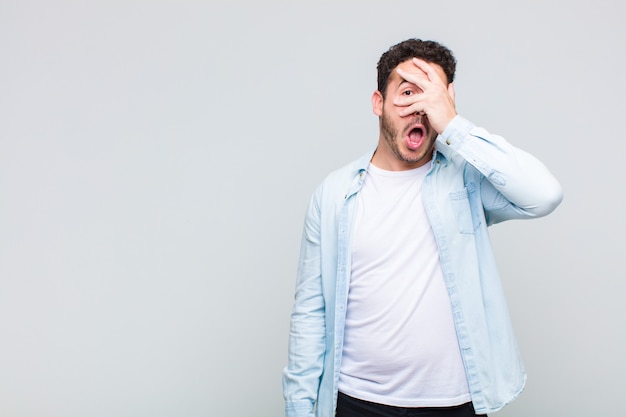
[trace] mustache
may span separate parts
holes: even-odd
[[[427,122],[425,116],[419,114],[415,114],[413,118],[411,120],[406,126],[404,130],[407,133],[413,129],[416,128],[421,128],[425,133],[428,129]]]
[[[426,121],[425,119],[426,119],[425,115],[416,113],[412,116],[414,116],[412,119],[410,124],[414,125],[416,124],[420,124],[424,125]]]

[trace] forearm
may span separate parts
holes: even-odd
[[[542,162],[532,155],[512,145],[503,138],[489,133],[485,129],[477,127],[461,116],[457,116],[437,139],[437,148],[448,157],[458,155],[478,170],[496,191],[519,211],[520,216],[531,217],[538,217],[546,215],[553,211],[562,200],[562,190],[559,183]]]

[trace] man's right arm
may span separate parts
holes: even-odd
[[[319,191],[311,199],[305,220],[297,276],[294,307],[291,316],[289,343],[288,363],[283,372],[283,393],[285,400],[285,417],[313,417],[322,373],[325,348],[325,304],[322,292],[321,267],[321,223],[319,197]]]

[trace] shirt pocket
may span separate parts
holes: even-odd
[[[482,221],[480,216],[472,208],[472,199],[477,191],[477,186],[473,183],[468,183],[466,187],[460,191],[452,192],[449,195],[452,207],[457,224],[458,229],[461,234],[473,234],[480,226]]]

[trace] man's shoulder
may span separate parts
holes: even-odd
[[[360,157],[352,161],[333,171],[325,177],[321,185],[322,186],[327,186],[343,184],[345,182],[351,183],[353,179],[363,171],[367,170],[367,168],[373,154],[373,150],[364,154]]]
[[[341,167],[333,171],[326,176],[318,186],[313,194],[313,199],[320,204],[334,204],[342,202],[349,191],[360,173],[366,171],[373,152],[369,152]]]

